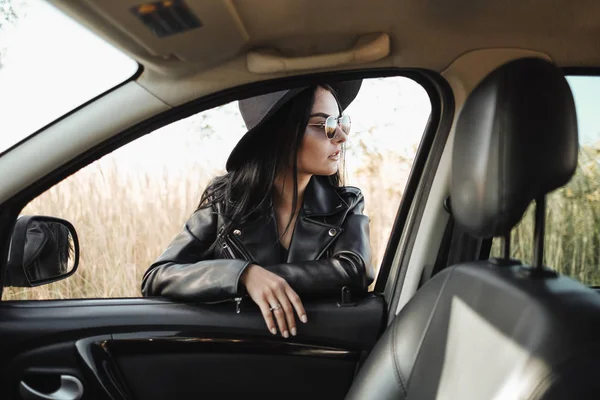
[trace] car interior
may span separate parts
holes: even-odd
[[[580,262],[574,258],[555,266],[546,259],[553,193],[563,189],[579,174],[582,126],[569,77],[600,75],[600,5],[593,1],[468,2],[459,0],[425,2],[377,0],[365,1],[175,0],[142,3],[134,0],[48,0],[48,4],[136,62],[136,71],[121,83],[71,109],[0,153],[0,304],[0,399],[141,399],[234,398],[257,395],[263,398],[368,399],[593,399],[600,393],[600,296],[594,284],[560,272]],[[86,273],[79,265],[87,250],[79,241],[83,228],[57,215],[22,215],[28,203],[92,163],[172,123],[225,104],[261,94],[318,83],[397,76],[408,77],[425,88],[432,108],[393,221],[375,284],[364,297],[342,288],[338,294],[304,303],[311,320],[290,340],[270,335],[256,306],[227,301],[214,304],[177,302],[164,298],[57,298],[38,300],[2,299],[10,287],[34,289]],[[513,258],[523,243],[512,232],[532,216],[532,258]],[[48,237],[61,233],[65,254],[54,254],[48,267],[36,258]],[[591,247],[600,245],[595,236],[588,239]],[[35,96],[36,87],[27,87],[27,96]]]

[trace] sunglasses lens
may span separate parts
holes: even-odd
[[[337,119],[331,116],[326,119],[325,124],[325,133],[328,139],[333,139],[335,136],[337,128]]]
[[[351,120],[349,116],[347,115],[343,115],[341,119],[341,127],[344,132],[344,133],[348,134],[350,133],[351,125]]]

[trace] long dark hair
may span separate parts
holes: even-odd
[[[219,203],[225,206],[224,211],[225,216],[224,233],[229,233],[233,224],[242,224],[256,216],[265,215],[258,210],[266,210],[266,206],[270,204],[270,198],[274,185],[274,181],[279,170],[288,166],[291,160],[294,192],[292,204],[292,217],[298,206],[297,157],[314,102],[316,90],[321,87],[336,95],[332,88],[327,85],[320,85],[307,88],[301,92],[278,110],[271,118],[262,125],[247,153],[246,161],[227,173],[212,180],[203,193],[197,209],[207,208]],[[342,185],[342,175],[338,172],[328,177],[329,182],[335,187]],[[286,232],[293,219],[289,219]]]

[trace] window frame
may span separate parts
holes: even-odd
[[[295,86],[308,85],[324,81],[332,81],[402,76],[411,79],[423,87],[428,94],[431,104],[431,113],[416,154],[381,263],[374,293],[383,294],[388,302],[399,295],[395,290],[389,291],[396,285],[400,290],[403,277],[403,268],[392,269],[392,263],[398,250],[405,253],[403,257],[405,267],[410,256],[411,244],[420,218],[418,209],[424,207],[418,207],[411,214],[411,207],[415,198],[425,199],[429,190],[450,129],[454,114],[454,99],[450,88],[446,81],[437,73],[425,70],[394,68],[374,68],[372,69],[328,72],[277,79],[248,84],[224,90],[192,101],[165,111],[116,134],[108,140],[92,148],[65,164],[55,169],[5,202],[0,205],[0,231],[1,237],[9,238],[15,221],[22,209],[32,200],[64,179],[109,153],[165,126],[196,114],[233,101]],[[131,81],[137,79],[142,71],[141,65],[138,73],[119,85],[98,96],[59,118],[36,133],[73,114],[106,94]],[[6,262],[0,262],[0,301],[12,301],[2,300],[3,284],[3,273],[6,269]],[[6,261],[8,246],[7,239],[0,241],[3,250],[0,256]],[[401,238],[406,235],[410,238],[412,233],[413,238],[405,242],[402,249],[398,249]],[[35,134],[20,142],[24,142],[32,138]],[[410,216],[410,226],[406,225]]]

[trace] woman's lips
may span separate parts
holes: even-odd
[[[334,153],[327,157],[332,160],[337,161],[339,160],[340,151],[337,151]]]

